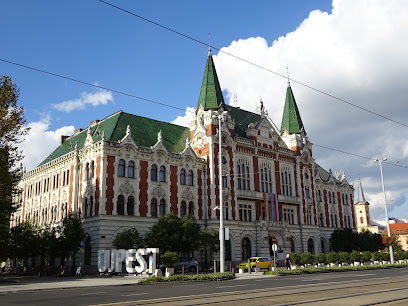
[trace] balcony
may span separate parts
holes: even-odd
[[[300,204],[301,202],[301,201],[300,197],[293,196],[279,195],[279,202],[284,202],[289,203]]]
[[[255,191],[251,190],[236,190],[236,193],[237,197],[240,197],[252,199],[257,199],[260,197],[256,195],[259,194]]]

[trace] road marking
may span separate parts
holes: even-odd
[[[87,295],[89,295],[102,294],[107,292],[91,292],[89,293],[85,293],[81,294],[82,296]]]
[[[205,284],[196,284],[194,285],[186,285],[182,286],[184,285],[177,286],[173,286],[173,288],[182,287],[180,288],[189,287],[203,286]]]
[[[318,281],[322,280],[326,280],[330,278],[335,278],[335,276],[331,276],[329,277],[325,277],[306,279],[300,281],[307,282]],[[366,273],[368,274],[364,274],[352,275],[356,277],[369,276],[378,275],[374,273]],[[349,275],[344,275],[344,277],[346,277]]]
[[[135,296],[149,294],[147,293],[135,293],[135,294],[121,295],[124,296]]]
[[[224,288],[229,288],[238,287],[249,286],[253,286],[256,284],[245,284],[241,285],[237,285],[229,286],[225,286],[215,287],[219,289]]]

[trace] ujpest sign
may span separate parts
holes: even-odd
[[[156,266],[156,255],[159,251],[159,248],[148,248],[144,249],[140,248],[141,249],[131,249],[127,250],[123,249],[99,250],[98,253],[98,269],[100,273],[108,272],[110,273],[115,272],[122,273],[122,262],[125,261],[126,263],[126,271],[129,273],[140,273],[144,272],[149,269],[148,273],[154,274]],[[147,264],[143,256],[144,255],[149,255],[149,263]]]

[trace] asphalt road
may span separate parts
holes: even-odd
[[[319,305],[369,305],[381,301],[393,301],[391,305],[408,305],[408,268],[394,268],[390,269],[369,270],[363,271],[277,277],[265,276],[261,278],[246,278],[227,281],[211,282],[165,283],[144,285],[140,284],[121,286],[106,286],[30,291],[1,294],[0,299],[0,305],[146,305],[150,304],[175,305],[203,305],[208,304],[231,305],[296,305],[300,304]]]

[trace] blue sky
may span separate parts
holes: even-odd
[[[291,78],[406,124],[407,107],[404,98],[408,93],[405,84],[408,68],[406,57],[408,46],[400,37],[407,37],[407,5],[404,1],[360,0],[308,1],[221,1],[126,1],[109,1],[124,9],[206,43],[211,32],[211,45],[284,75],[288,66]],[[3,26],[0,59],[18,63],[148,99],[172,105],[184,110],[197,104],[208,47],[161,28],[95,0],[83,1],[41,1],[15,0],[2,3],[0,15]],[[25,151],[27,168],[32,169],[56,147],[61,134],[71,134],[75,128],[86,128],[92,120],[103,118],[119,110],[168,122],[188,122],[189,112],[168,108],[41,73],[0,61],[0,74],[11,76],[20,89],[20,103],[25,108],[27,124],[33,129],[21,147]],[[385,156],[391,161],[400,160],[400,164],[407,164],[408,142],[405,132],[407,128],[354,108],[292,82],[292,87],[310,140],[316,144],[374,158]],[[279,127],[286,87],[285,79],[244,63],[213,50],[214,59],[227,102],[236,93],[238,106],[254,111],[261,96],[272,118]],[[358,176],[362,180],[365,193],[372,206],[373,217],[380,219],[384,218],[381,184],[378,166],[369,161],[314,146],[314,157],[324,168],[346,172],[347,180],[357,185]],[[384,165],[384,172],[391,217],[408,218],[407,201],[407,169]]]

